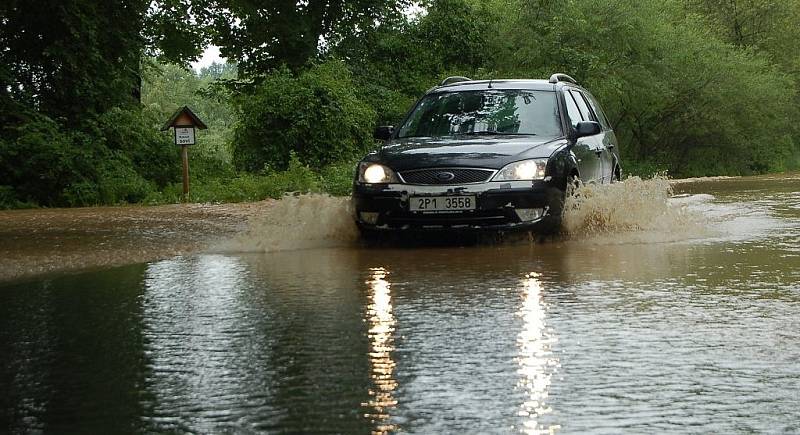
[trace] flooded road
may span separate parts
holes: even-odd
[[[274,201],[268,200],[263,202],[232,204],[181,204],[147,207],[141,206],[95,207],[64,209],[33,209],[0,211],[0,282],[60,272],[123,265],[160,259],[199,251],[216,241],[230,237],[246,229],[247,220],[273,207]]]
[[[569,236],[557,241],[460,247],[369,248],[353,245],[350,232],[315,227],[303,218],[281,223],[274,215],[251,225],[250,231],[198,254],[79,273],[0,283],[0,431],[110,433],[139,431],[217,433],[221,432],[452,433],[661,433],[800,432],[800,174],[674,183],[672,196],[657,182],[583,191],[583,202],[572,207]],[[344,212],[320,198],[308,209],[333,227]],[[288,229],[299,230],[305,250],[286,251]],[[286,212],[304,204],[286,204]]]

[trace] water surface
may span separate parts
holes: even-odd
[[[641,229],[580,233],[559,241],[459,247],[373,248],[353,246],[261,253],[224,250],[102,270],[8,283],[0,285],[0,430],[14,432],[315,432],[506,433],[799,432],[800,415],[800,176],[786,176],[678,183],[669,205],[692,219]],[[628,194],[626,202],[647,208]],[[699,220],[703,231],[688,231]]]

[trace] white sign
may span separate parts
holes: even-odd
[[[194,127],[175,127],[175,145],[195,145],[195,131]]]

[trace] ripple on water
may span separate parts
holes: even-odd
[[[785,343],[800,338],[797,320],[788,315],[785,301],[758,298],[756,292],[736,295],[725,284],[711,289],[703,285],[691,285],[679,277],[633,286],[628,283],[607,283],[601,291],[587,283],[582,286],[581,303],[569,313],[552,321],[560,336],[558,349],[566,352],[561,358],[563,382],[555,384],[551,396],[558,397],[553,406],[564,411],[565,427],[574,431],[625,429],[637,431],[698,429],[702,431],[726,432],[744,429],[758,431],[788,428],[797,412],[784,393],[800,387],[795,362],[800,355],[795,345],[786,348]]]
[[[107,270],[3,288],[0,294],[0,348],[9,350],[0,366],[0,415],[13,431],[116,432],[286,432],[539,433],[558,429],[566,433],[603,432],[797,432],[800,413],[797,403],[800,389],[800,269],[792,246],[800,233],[797,216],[784,204],[790,192],[731,194],[722,189],[672,199],[661,181],[639,181],[594,189],[578,212],[578,231],[568,239],[536,244],[438,248],[390,249],[336,248],[289,251],[255,248],[253,254],[198,255],[153,262],[127,270]],[[623,208],[590,205],[605,194],[651,210],[625,218]],[[672,218],[693,220],[696,215],[711,234],[684,233]],[[672,242],[649,243],[635,234],[681,234]]]

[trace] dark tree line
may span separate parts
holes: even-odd
[[[200,175],[220,179],[286,169],[292,156],[315,169],[351,159],[374,146],[368,135],[376,123],[394,123],[423,91],[447,75],[462,74],[476,78],[545,77],[556,71],[572,74],[602,100],[622,141],[623,160],[632,172],[665,169],[676,175],[746,174],[800,167],[797,84],[800,79],[800,3],[796,0],[598,0],[497,0],[306,0],[107,0],[5,0],[0,7],[0,206],[75,205],[142,201],[174,183],[179,172],[169,137],[154,131],[166,112],[190,99],[216,127],[205,151],[198,150]],[[201,77],[168,65],[187,66],[211,43],[237,68]]]

